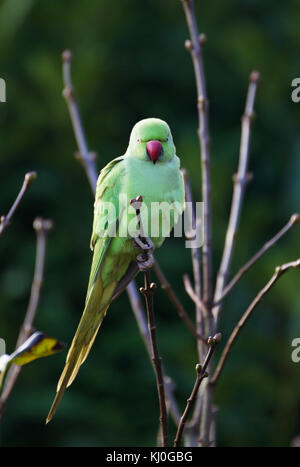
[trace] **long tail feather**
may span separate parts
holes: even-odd
[[[75,378],[78,372],[80,367],[87,357],[96,337],[101,324],[105,316],[117,283],[112,283],[104,289],[102,287],[102,282],[99,275],[89,295],[87,302],[75,335],[66,359],[66,363],[57,386],[57,392],[45,423],[48,423],[53,417],[67,387],[71,385]]]

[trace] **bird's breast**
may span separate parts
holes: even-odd
[[[183,198],[182,193],[182,178],[177,164],[170,162],[158,162],[154,164],[150,161],[145,161],[134,159],[129,161],[125,173],[123,188],[123,197],[126,204],[126,215],[122,217],[123,227],[126,222],[130,235],[136,224],[136,217],[135,210],[129,205],[130,199],[137,198],[140,194],[143,199],[141,210],[142,227],[146,235],[150,237],[156,246],[160,245],[165,237],[168,236],[182,209]]]

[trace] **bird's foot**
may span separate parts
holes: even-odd
[[[137,256],[136,261],[137,259],[137,264],[139,268],[140,271],[146,271],[152,267],[154,263],[154,257],[151,250],[147,250],[147,251],[142,253]]]
[[[143,239],[140,237],[135,237],[133,240],[133,246],[136,248],[138,248],[144,251],[152,250],[154,249],[154,245],[150,238],[148,237],[143,237]]]
[[[142,251],[137,256],[136,260],[140,271],[145,271],[149,269],[153,266],[154,260],[153,252],[154,246],[154,245],[150,238],[146,237],[140,238],[142,237],[135,237],[133,240],[133,246],[138,249]]]
[[[154,259],[153,255],[154,245],[151,239],[144,234],[140,215],[140,208],[144,198],[140,195],[136,198],[130,200],[130,205],[136,210],[136,214],[140,231],[132,241],[134,248],[138,248],[141,252],[141,253],[137,255],[136,261],[140,271],[146,271],[152,267],[154,263]]]

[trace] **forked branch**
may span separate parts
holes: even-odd
[[[251,303],[235,327],[230,336],[223,351],[216,369],[214,374],[210,382],[211,385],[215,385],[221,374],[230,351],[240,332],[256,307],[261,302],[264,297],[272,288],[282,275],[291,269],[298,268],[300,267],[300,258],[296,260],[276,267],[274,274],[264,287],[260,291],[255,298]]]
[[[179,424],[174,442],[174,447],[178,447],[180,443],[186,422],[192,408],[196,400],[199,388],[203,379],[207,377],[208,375],[207,371],[206,371],[214,351],[216,346],[221,340],[221,334],[219,333],[213,337],[209,337],[207,341],[207,345],[209,346],[203,365],[199,364],[196,365],[196,372],[197,376],[192,392],[190,396],[187,400],[187,403]]]
[[[242,266],[236,274],[225,287],[221,296],[218,302],[213,305],[219,304],[230,292],[234,287],[237,283],[252,266],[271,248],[293,227],[296,223],[299,223],[300,218],[300,214],[293,214],[286,225],[273,237],[262,246],[249,261]]]

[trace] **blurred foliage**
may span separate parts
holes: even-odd
[[[45,278],[36,326],[70,344],[83,307],[91,259],[89,246],[94,201],[82,167],[72,158],[76,147],[66,106],[62,97],[61,52],[67,47],[73,51],[73,77],[90,148],[98,152],[98,168],[125,151],[131,127],[137,120],[150,116],[161,117],[170,123],[179,156],[191,175],[195,199],[201,200],[199,152],[194,78],[191,60],[183,45],[188,35],[180,0],[122,0],[113,5],[111,1],[5,0],[0,2],[0,74],[7,82],[7,102],[0,104],[1,213],[7,212],[21,184],[26,171],[35,170],[38,174],[10,226],[0,240],[1,269],[0,282],[1,309],[0,334],[6,340],[8,353],[12,351],[27,304],[34,264],[35,238],[31,223],[37,215],[53,219],[56,227],[49,237]],[[212,153],[214,269],[216,273],[222,250],[232,190],[232,174],[236,169],[240,135],[240,123],[250,71],[257,68],[261,74],[252,139],[250,169],[255,176],[248,188],[232,269],[236,270],[299,209],[300,148],[299,125],[300,106],[291,102],[291,81],[300,74],[300,22],[298,1],[260,0],[201,2],[196,0],[200,31],[206,32],[205,61],[209,97]],[[111,307],[88,359],[71,388],[67,392],[52,423],[45,426],[44,421],[53,398],[57,381],[65,359],[65,352],[33,363],[23,370],[7,406],[1,429],[2,444],[10,446],[118,446],[154,445],[158,421],[158,408],[154,377],[125,294],[123,294]],[[217,390],[216,403],[219,408],[217,437],[219,445],[289,445],[293,437],[300,433],[299,366],[291,361],[291,339],[300,335],[299,274],[295,271],[284,276],[255,312],[232,351]],[[193,339],[160,289],[155,297],[159,344],[168,374],[176,381],[178,397],[182,408],[194,382],[194,368],[197,358]],[[225,339],[249,302],[271,275],[276,265],[299,257],[299,231],[296,227],[250,271],[226,301],[220,327]],[[182,273],[191,271],[190,253],[179,239],[171,239],[157,254],[163,268],[192,316],[195,309],[182,288]]]

